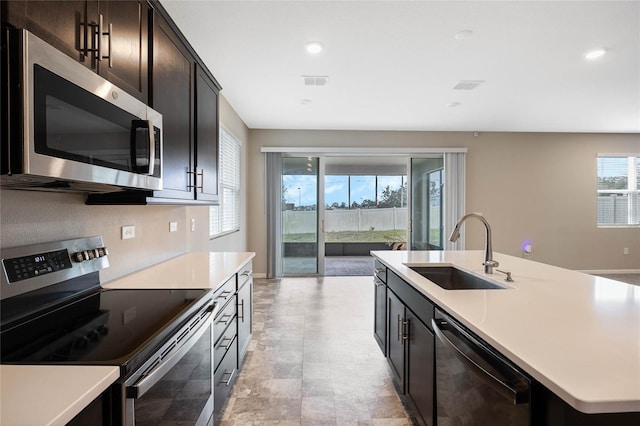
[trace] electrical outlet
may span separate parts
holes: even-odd
[[[122,226],[121,229],[121,238],[122,240],[135,238],[135,227],[134,225],[131,225],[127,226]]]
[[[195,230],[196,223],[196,219],[191,219],[191,232],[194,232]]]
[[[623,254],[625,255],[629,255],[629,248],[625,247],[624,249],[623,247]]]
[[[177,232],[178,228],[178,224],[177,221],[171,221],[169,224],[169,232]]]

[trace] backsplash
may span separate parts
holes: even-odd
[[[43,242],[98,235],[102,236],[109,251],[110,267],[101,272],[101,281],[105,282],[145,267],[193,250],[207,250],[209,242],[208,233],[208,207],[162,206],[88,206],[84,204],[85,196],[81,194],[68,194],[11,190],[1,189],[0,194],[0,247],[12,247]],[[135,225],[135,239],[121,240],[121,228],[125,225]],[[169,233],[169,224],[172,220],[178,222],[178,231]],[[197,220],[194,233],[189,230],[191,219]]]

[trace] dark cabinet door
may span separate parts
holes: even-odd
[[[148,99],[149,28],[149,16],[150,10],[146,1],[105,1],[99,3],[100,13],[103,17],[103,31],[110,34],[101,36],[102,55],[111,57],[101,59],[98,63],[99,74],[128,93],[146,103]]]
[[[157,14],[154,18],[153,49],[152,98],[152,107],[163,115],[163,190],[155,192],[154,196],[176,199],[193,199],[192,184],[193,176],[191,170],[193,151],[192,127],[193,123],[193,79],[195,75],[193,58],[182,42],[176,35],[168,23]]]
[[[195,170],[195,199],[205,201],[217,201],[218,195],[218,89],[213,81],[201,67],[196,66],[196,88],[195,93],[196,99]]]
[[[237,299],[238,306],[237,310],[238,314],[238,328],[237,332],[238,336],[238,367],[242,366],[250,341],[252,332],[252,302],[253,284],[251,278],[238,290]]]
[[[400,389],[404,394],[405,384],[405,336],[404,332],[405,314],[405,308],[403,304],[392,291],[387,291],[388,327],[389,332],[388,339],[388,361]]]
[[[28,1],[21,0],[7,2],[5,6],[6,16],[2,19],[17,27],[26,29],[80,63],[100,74],[106,79],[135,97],[146,103],[148,99],[148,62],[149,6],[145,1],[129,0],[116,1],[78,0],[50,1]],[[102,20],[101,35],[99,25]]]
[[[406,314],[406,326],[405,330],[408,336],[407,357],[406,394],[410,399],[419,423],[430,426],[434,425],[435,371],[435,346],[434,335],[429,328],[420,321],[408,308]]]
[[[384,355],[387,355],[386,346],[387,337],[386,332],[387,315],[386,311],[387,295],[387,286],[376,276],[374,276],[374,295],[375,299],[374,306],[374,336]]]
[[[51,45],[89,68],[95,69],[96,64],[91,53],[85,50],[93,45],[89,38],[91,30],[90,23],[95,22],[98,16],[98,5],[96,1],[79,0],[75,1],[35,1],[14,0],[4,2],[2,22],[7,22],[18,28],[24,28]]]

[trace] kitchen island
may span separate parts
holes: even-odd
[[[604,413],[640,413],[640,287],[498,253],[493,256],[500,264],[500,269],[511,272],[514,282],[504,282],[505,275],[500,273],[484,274],[483,265],[483,251],[378,251],[371,253],[375,258],[435,305],[453,317],[578,412],[589,414]],[[507,288],[484,290],[445,290],[412,270],[410,266],[452,266],[494,282]]]

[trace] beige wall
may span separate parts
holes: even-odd
[[[88,206],[84,204],[85,196],[78,194],[69,194],[23,191],[0,189],[0,248],[87,236],[102,235],[110,252],[110,268],[103,271],[101,277],[104,282],[189,251],[246,251],[246,226],[241,231],[209,241],[208,206]],[[222,97],[220,103],[220,122],[242,141],[243,158],[246,159],[246,144],[248,129]],[[136,238],[128,240],[120,240],[120,227],[124,225],[136,225]],[[169,221],[178,221],[178,232],[169,233]],[[197,219],[194,233],[190,231],[191,219]],[[246,163],[242,163],[242,170],[247,170]],[[245,175],[243,185],[247,182]]]
[[[519,256],[522,242],[529,238],[534,246],[530,259],[572,269],[589,270],[640,270],[640,229],[600,229],[596,227],[596,153],[640,153],[640,134],[481,133],[476,138],[469,132],[388,132],[273,130],[249,130],[250,142],[248,163],[251,171],[249,176],[248,249],[257,253],[254,263],[254,272],[266,273],[266,230],[264,154],[260,153],[260,147],[267,146],[353,147],[467,147],[466,211],[471,212],[482,212],[492,226],[494,251]],[[479,224],[471,222],[467,233],[467,249],[482,249],[484,234]],[[629,248],[631,254],[623,255],[623,247]]]

